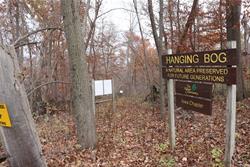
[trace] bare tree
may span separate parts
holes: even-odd
[[[134,7],[138,23],[141,37],[141,42],[143,46],[143,54],[145,62],[144,67],[146,74],[146,78],[148,87],[151,86],[151,83],[149,75],[148,64],[148,58],[146,50],[145,42],[145,38],[144,37],[141,23],[139,15],[138,10],[137,0],[133,0]]]
[[[64,25],[64,30],[68,45],[68,51],[70,63],[70,69],[72,84],[72,106],[74,114],[76,121],[77,129],[78,141],[83,148],[91,148],[95,147],[96,141],[96,136],[95,121],[94,112],[91,103],[92,98],[91,97],[91,91],[90,82],[88,74],[88,70],[87,66],[85,48],[83,35],[87,33],[82,31],[81,26],[79,11],[80,4],[80,0],[61,0],[62,14]],[[86,23],[86,20],[83,22]],[[86,30],[84,27],[84,31]]]
[[[163,21],[163,0],[160,0],[159,3],[160,8],[159,17],[159,35],[158,37],[157,29],[155,21],[155,16],[154,16],[152,0],[148,0],[148,9],[151,25],[152,30],[154,39],[158,54],[159,60],[159,67],[160,79],[159,77],[160,83],[160,109],[162,117],[163,119],[163,115],[165,112],[164,107],[165,109],[165,101],[164,92],[165,88],[164,81],[162,77],[162,66],[161,68],[162,61],[161,57],[162,49],[163,41],[162,43],[162,38],[164,30]]]
[[[176,52],[179,53],[181,50],[181,46],[182,48],[183,43],[186,39],[188,31],[192,26],[194,23],[196,15],[196,12],[198,4],[198,0],[193,0],[193,3],[191,11],[188,17],[187,21],[185,25],[185,27],[181,35],[178,47]]]
[[[168,3],[168,9],[169,19],[170,25],[170,29],[171,37],[170,35],[171,40],[170,38],[171,42],[171,49],[175,49],[173,48],[174,44],[174,36],[173,21],[173,12],[174,14],[173,7],[173,0],[169,0]]]
[[[95,0],[95,12],[93,20],[89,19],[90,21],[90,30],[89,30],[85,44],[86,46],[85,51],[89,45],[90,39],[91,41],[92,36],[94,36],[96,24],[99,14],[100,8],[102,4],[102,1],[104,0]],[[86,17],[87,16],[90,18],[88,13],[86,13]],[[90,3],[90,1],[87,2]]]

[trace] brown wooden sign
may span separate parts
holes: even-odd
[[[212,97],[212,84],[199,83],[193,82],[189,82],[177,81],[175,82],[176,88],[176,93],[186,95],[197,97],[199,97],[211,99]]]
[[[212,115],[212,101],[208,99],[202,99],[195,97],[188,96],[180,94],[176,94],[176,105],[177,107],[181,107],[186,110],[191,110],[207,115]]]
[[[236,49],[226,49],[228,50],[223,50],[207,51],[203,52],[185,53],[168,55],[165,53],[163,53],[162,58],[162,66],[216,66],[223,66],[236,65],[237,61],[236,53]]]
[[[168,68],[164,67],[162,71],[163,74],[163,78],[170,79],[176,79],[183,80],[196,81],[203,82],[216,83],[235,84],[236,84],[236,68],[230,67],[170,67]]]

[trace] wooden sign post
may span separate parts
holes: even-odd
[[[190,53],[172,54],[172,50],[167,50],[162,56],[162,74],[163,78],[167,79],[168,108],[169,116],[168,122],[169,126],[169,137],[171,148],[174,149],[175,145],[175,130],[174,107],[174,83],[173,79],[182,80],[176,82],[176,106],[182,107],[183,109],[196,111],[208,115],[212,115],[212,83],[220,83],[228,85],[227,103],[226,124],[226,136],[225,159],[224,159],[226,167],[231,167],[231,160],[233,155],[235,142],[236,102],[236,68],[237,62],[236,51],[236,41],[231,41],[227,43],[229,49],[224,50],[220,50]]]

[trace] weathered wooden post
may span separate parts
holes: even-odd
[[[225,160],[224,158],[225,163],[225,167],[230,167],[231,165],[231,160],[233,155],[235,144],[235,133],[236,115],[236,84],[232,84],[234,85],[228,85],[227,88],[227,95],[226,114],[226,139],[225,156]],[[237,44],[236,41],[228,41],[228,43],[227,44],[229,49],[235,49]]]
[[[169,131],[169,135],[170,145],[173,150],[175,146],[175,122],[174,105],[174,83],[173,79],[168,79],[167,82],[167,86],[168,102],[168,115],[169,115],[168,119]],[[168,55],[172,54],[172,49],[168,49],[167,52]]]
[[[8,48],[4,47],[0,45],[0,103],[6,104],[11,121],[13,127],[7,128],[4,127],[0,128],[5,148],[9,156],[8,160],[10,163],[11,167],[45,167],[46,165],[44,157],[42,153],[41,147],[38,136],[35,129],[35,124],[32,117],[31,111],[28,100],[22,81],[23,81],[23,77],[20,71],[14,47]]]

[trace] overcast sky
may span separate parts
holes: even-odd
[[[105,20],[112,21],[110,22],[114,23],[118,31],[125,31],[129,29],[129,12],[121,9],[119,10],[115,10],[105,15]],[[129,3],[132,3],[132,0],[104,0],[103,2],[103,6],[102,13],[111,9],[118,8],[124,8],[129,9]]]

